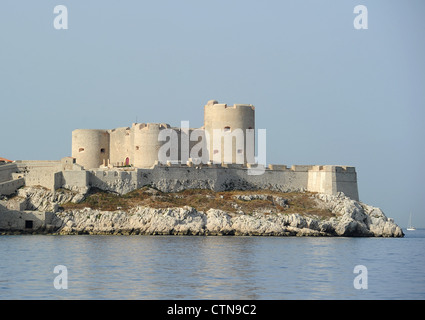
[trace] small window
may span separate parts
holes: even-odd
[[[243,149],[238,149],[237,152],[238,154],[242,154],[243,153]]]
[[[100,151],[101,153],[105,153],[105,149],[103,148],[101,148]]]
[[[215,149],[214,152],[214,154],[218,154],[219,152],[219,150]]]
[[[84,152],[84,148],[79,148],[79,152]]]
[[[231,130],[230,126],[226,126],[225,128],[224,126],[224,131],[227,132]]]
[[[32,229],[33,227],[33,221],[31,220],[25,220],[25,229]]]

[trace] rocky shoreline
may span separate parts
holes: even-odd
[[[102,235],[189,235],[208,236],[212,235],[257,236],[310,236],[359,237],[404,237],[403,230],[391,219],[387,218],[381,209],[350,199],[341,193],[337,195],[315,194],[310,195],[319,209],[325,209],[332,213],[331,217],[318,216],[313,214],[274,212],[263,212],[259,210],[249,213],[241,211],[231,212],[219,209],[211,208],[207,210],[199,210],[187,205],[179,207],[155,208],[143,205],[138,205],[126,210],[103,210],[87,208],[75,209],[67,209],[54,213],[53,217],[49,223],[35,233],[70,235],[85,234]],[[21,194],[21,198],[26,198],[31,207],[40,210],[40,208],[47,209],[55,199],[53,195],[36,196],[37,192],[26,191],[26,195]],[[261,200],[264,195],[252,193],[239,196],[238,200],[248,201]],[[71,196],[59,196],[62,202],[71,201],[77,202],[82,201],[81,195],[75,194]],[[273,201],[285,207],[285,199],[274,196]]]

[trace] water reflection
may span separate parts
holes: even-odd
[[[197,272],[200,276],[200,285],[194,298],[198,297],[202,299],[257,299],[258,297],[255,279],[255,257],[257,248],[252,242],[250,238],[242,237],[234,237],[226,239],[226,241],[219,237],[205,237],[201,244],[198,258],[201,263]]]
[[[0,240],[0,299],[7,299],[251,299],[377,299],[406,298],[425,299],[425,274],[423,268],[425,261],[422,250],[425,238],[397,239],[257,237],[125,236],[3,236]],[[360,264],[366,265],[369,275],[369,288],[363,291],[353,288],[353,267]],[[54,267],[59,264],[68,267],[68,290],[57,290],[53,287]]]

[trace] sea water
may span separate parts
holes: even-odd
[[[425,228],[414,231],[405,231],[405,238],[274,237],[204,236],[102,236],[80,235],[71,236],[45,235],[0,235],[0,299],[253,299],[425,299]]]

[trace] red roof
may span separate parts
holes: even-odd
[[[12,162],[14,161],[10,160],[0,157],[0,162]]]

